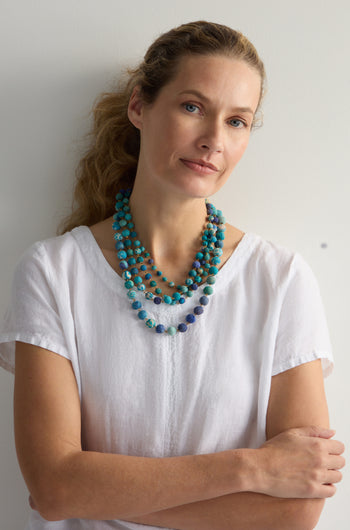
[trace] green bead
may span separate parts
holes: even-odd
[[[176,328],[172,326],[170,326],[169,328],[168,326],[167,332],[170,336],[174,336],[176,333]]]
[[[215,284],[216,280],[215,276],[209,276],[206,281],[207,281],[207,283],[211,285]]]
[[[213,292],[213,288],[209,286],[206,286],[203,290],[204,294],[207,295],[211,295]]]

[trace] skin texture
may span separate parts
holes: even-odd
[[[267,443],[260,449],[237,449],[214,454],[157,459],[82,451],[80,405],[76,382],[70,361],[53,353],[28,344],[17,343],[16,354],[15,399],[15,436],[19,462],[32,499],[32,506],[48,520],[72,518],[113,519],[121,518],[154,525],[181,529],[222,530],[232,528],[259,530],[314,528],[325,498],[334,495],[336,483],[341,480],[343,443],[331,440],[334,432],[328,431],[328,415],[319,360],[306,364],[273,377],[267,420]],[[140,159],[130,204],[140,239],[152,253],[159,268],[177,283],[183,279],[198,248],[198,235],[202,229],[205,217],[204,198],[214,193],[224,185],[248,145],[251,124],[260,93],[260,76],[244,63],[223,56],[184,57],[175,78],[161,90],[154,104],[144,105],[136,88],[130,100],[129,119],[140,130],[141,144]],[[117,272],[117,263],[110,218],[90,228],[107,260]],[[235,250],[244,232],[228,224],[222,265]],[[212,164],[216,169],[204,169],[198,160]]]

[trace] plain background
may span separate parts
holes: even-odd
[[[337,437],[347,443],[350,437],[347,405],[350,401],[348,344],[350,284],[349,219],[349,124],[350,120],[349,27],[350,10],[348,1],[296,0],[289,2],[278,0],[252,0],[247,2],[228,0],[179,0],[172,2],[157,0],[122,2],[118,0],[2,0],[0,4],[1,96],[0,101],[1,131],[0,154],[1,314],[5,311],[9,296],[13,267],[21,254],[32,242],[54,235],[58,223],[69,210],[75,166],[84,147],[83,136],[89,128],[89,111],[97,94],[110,89],[124,67],[136,64],[152,41],[161,33],[182,22],[205,19],[229,25],[244,32],[256,46],[265,63],[268,76],[268,91],[264,105],[264,126],[253,133],[247,152],[224,188],[215,197],[215,204],[224,211],[228,220],[242,230],[255,232],[272,241],[300,252],[312,267],[319,283],[328,319],[336,363],[334,373],[326,382],[332,426],[337,429]],[[13,439],[12,402],[13,376],[0,370],[0,529],[19,530],[23,528],[28,510],[27,493],[17,465]],[[345,468],[344,479],[335,497],[328,500],[317,529],[322,530],[348,530],[350,523],[349,509],[350,485]]]

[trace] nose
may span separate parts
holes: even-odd
[[[224,148],[223,133],[222,129],[220,125],[212,122],[206,124],[205,128],[202,132],[201,136],[199,137],[198,142],[200,149],[208,152],[217,153],[223,152]]]

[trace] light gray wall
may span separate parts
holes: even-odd
[[[223,209],[229,221],[243,230],[258,233],[266,238],[300,252],[311,265],[318,279],[327,313],[336,362],[335,372],[326,383],[333,428],[337,428],[337,437],[346,442],[350,440],[350,425],[348,419],[350,361],[347,350],[348,342],[350,285],[349,218],[349,154],[350,92],[348,31],[350,10],[348,1],[296,0],[287,3],[280,0],[251,0],[246,2],[227,0],[126,1],[114,0],[1,0],[0,67],[0,122],[1,130],[0,155],[1,313],[6,309],[13,267],[20,254],[34,241],[53,235],[58,222],[67,211],[70,203],[74,167],[79,157],[82,136],[88,129],[88,112],[97,94],[108,88],[124,66],[135,63],[158,34],[186,21],[204,19],[224,23],[242,31],[253,41],[265,62],[268,74],[269,88],[265,104],[265,126],[253,134],[247,153],[222,191],[217,194],[215,204]],[[0,528],[6,530],[23,529],[27,511],[27,493],[18,470],[13,443],[12,404],[13,377],[0,370]],[[349,508],[350,484],[346,476],[336,496],[327,502],[318,530],[348,530],[350,523]]]

